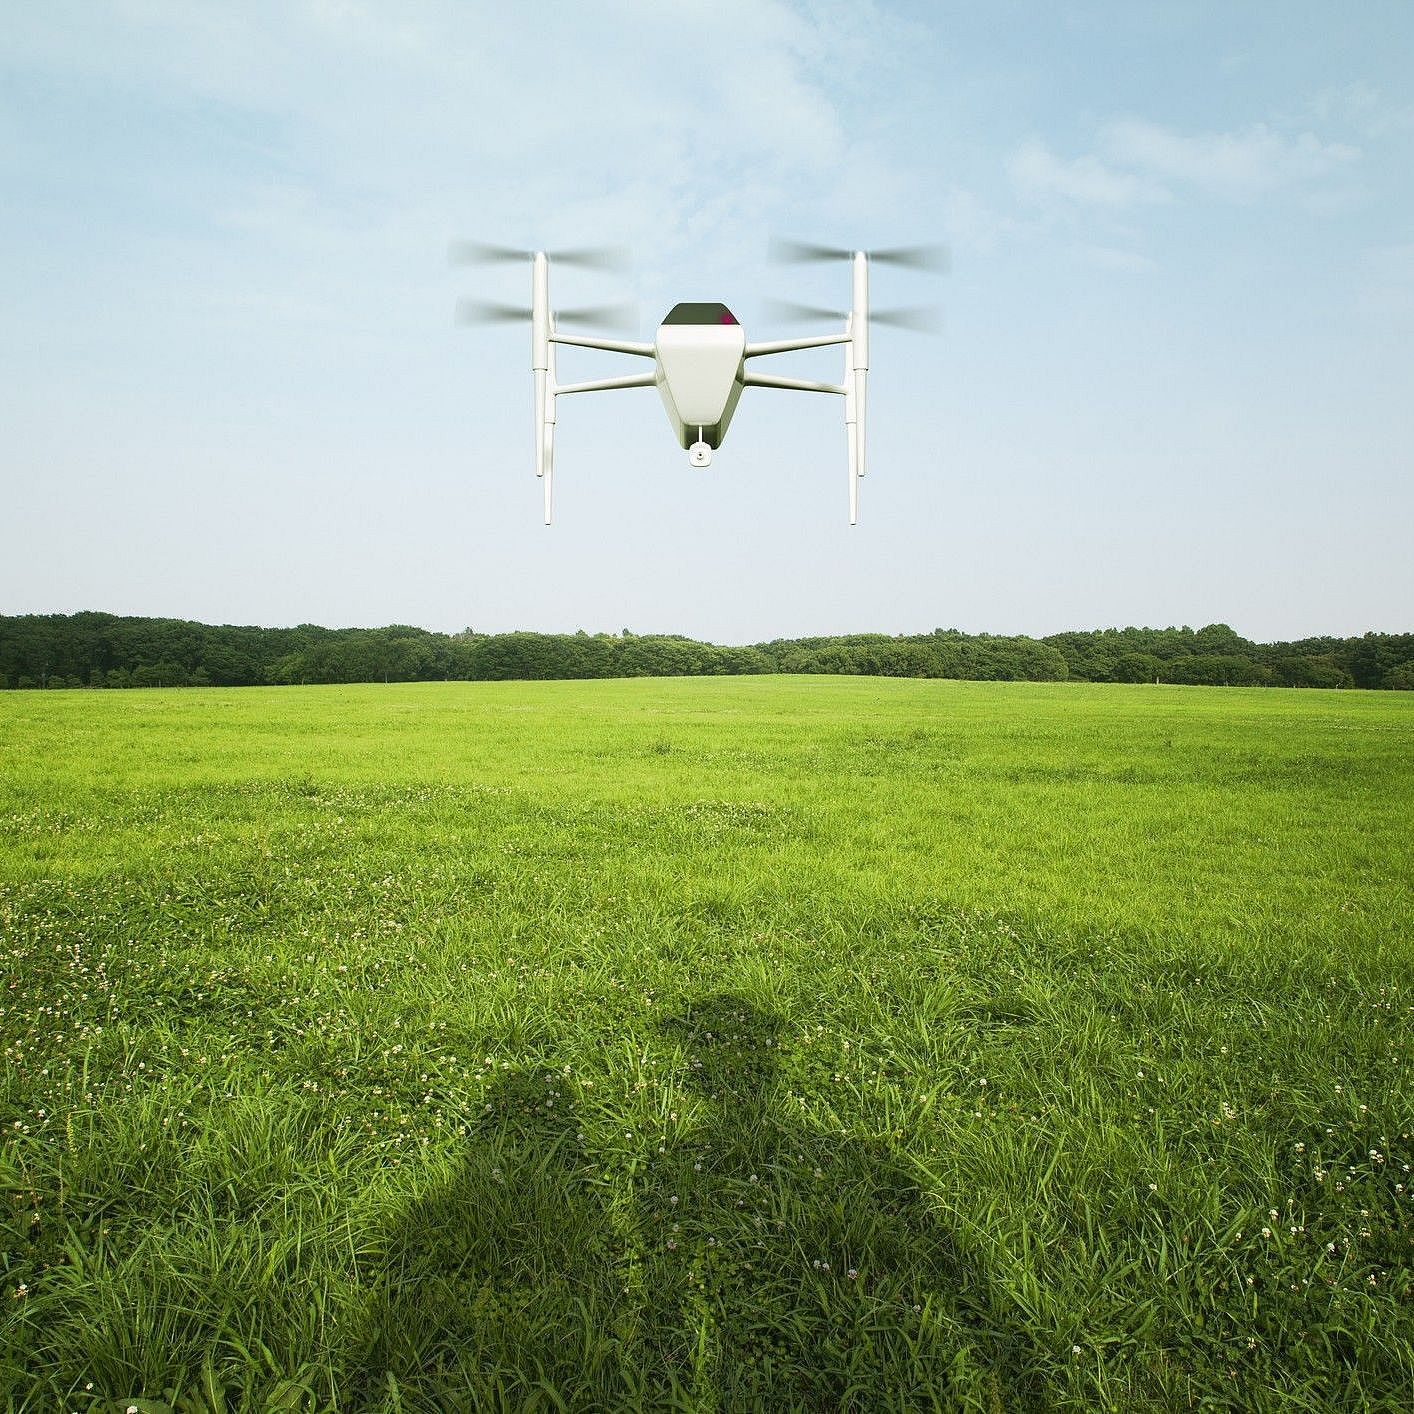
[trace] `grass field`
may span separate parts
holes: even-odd
[[[633,1409],[1410,1408],[1414,1403],[1414,938],[1414,694],[742,677],[735,679],[0,695],[0,919],[4,1237],[0,1395],[13,1409]]]

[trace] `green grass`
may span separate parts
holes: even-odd
[[[766,678],[122,693],[9,693],[0,698],[0,1003],[4,1288],[0,1290],[0,1398],[16,1409],[633,1409],[1409,1408],[1414,1381],[1411,1041],[1414,1037],[1414,697],[1380,694]]]

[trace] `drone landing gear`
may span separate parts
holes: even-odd
[[[696,468],[703,468],[711,465],[712,457],[712,448],[702,439],[703,429],[698,427],[698,439],[689,449],[690,464]]]

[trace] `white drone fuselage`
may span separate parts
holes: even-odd
[[[535,252],[532,264],[532,365],[535,383],[535,471],[544,481],[546,525],[552,522],[553,445],[557,398],[565,394],[656,386],[677,440],[697,468],[710,465],[712,451],[721,445],[745,387],[755,387],[824,393],[842,396],[847,439],[850,524],[858,520],[858,481],[865,471],[864,422],[868,360],[868,256],[862,251],[852,256],[852,300],[843,332],[760,343],[748,342],[740,323],[725,305],[714,303],[679,304],[663,319],[652,344],[568,334],[556,330],[549,300],[549,261],[545,252]],[[555,346],[565,344],[652,359],[651,372],[559,385],[555,375]],[[757,374],[748,365],[758,357],[834,345],[844,345],[844,378],[839,384]]]
[[[686,449],[699,442],[712,449],[720,445],[743,390],[745,333],[734,320],[730,323],[698,324],[663,322],[654,341],[658,391],[680,445]]]

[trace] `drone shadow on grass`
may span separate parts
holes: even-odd
[[[1010,1409],[1032,1407],[1031,1346],[1015,1315],[998,1309],[982,1266],[886,1145],[819,1132],[791,1118],[783,1091],[783,1023],[740,996],[717,994],[697,999],[660,1025],[660,1038],[681,1055],[683,1083],[704,1098],[708,1119],[630,1180],[604,1181],[586,1147],[579,1113],[552,1071],[512,1074],[499,1084],[455,1179],[421,1200],[387,1237],[347,1391],[351,1407],[384,1407],[396,1388],[401,1408],[913,1409],[977,1404]]]

